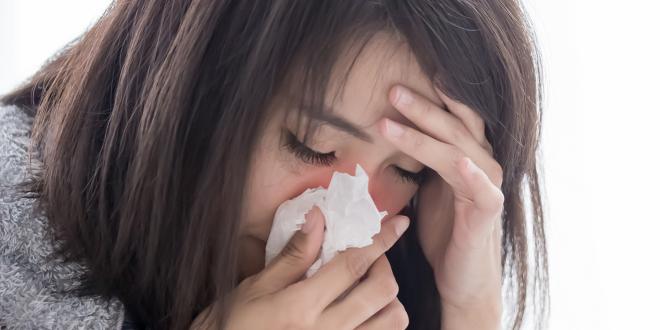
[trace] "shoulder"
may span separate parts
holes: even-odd
[[[31,328],[65,329],[76,328],[105,329],[121,329],[124,323],[123,306],[117,299],[106,300],[99,297],[80,297],[66,292],[76,286],[82,266],[74,264],[68,264],[51,257],[54,248],[49,237],[48,222],[46,218],[36,207],[36,200],[22,195],[15,186],[26,179],[28,174],[28,152],[32,119],[26,112],[15,106],[0,105],[0,327],[15,328]]]
[[[23,180],[26,173],[26,167],[24,163],[27,159],[28,148],[30,141],[30,135],[33,119],[24,110],[12,105],[0,105],[0,185],[5,186],[15,184]]]

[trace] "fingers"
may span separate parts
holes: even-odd
[[[296,231],[283,250],[262,272],[257,275],[256,284],[268,293],[276,292],[297,281],[301,278],[317,258],[323,240],[324,228],[324,218],[322,212],[315,206],[305,217],[306,221],[301,230]]]
[[[389,99],[398,111],[422,130],[421,134],[427,134],[434,140],[438,140],[458,147],[489,175],[496,186],[501,187],[501,179],[498,173],[498,164],[493,158],[493,149],[485,136],[485,125],[483,119],[472,109],[450,98],[436,88],[435,89],[442,101],[446,104],[448,112],[427,98],[403,86],[397,85],[390,90]]]
[[[476,112],[466,105],[459,102],[449,97],[436,86],[434,89],[442,101],[446,104],[448,109],[465,124],[479,142],[483,136],[485,140],[485,124],[483,120]]]
[[[489,306],[498,306],[501,298],[501,278],[502,274],[501,253],[501,234],[499,230],[501,223],[501,214],[503,207],[504,197],[499,189],[493,186],[486,174],[467,158],[460,161],[459,170],[470,191],[471,201],[457,204],[452,233],[445,254],[441,256],[439,278],[436,282],[444,306],[453,306],[473,308],[478,305]]]
[[[504,197],[500,189],[499,189],[493,185],[487,175],[472,161],[467,157],[461,160],[461,170],[473,197],[474,205],[475,209],[479,211],[484,215],[495,215],[501,212],[504,200]]]
[[[400,124],[388,119],[381,121],[380,129],[383,135],[393,144],[402,151],[435,171],[455,189],[466,195],[466,189],[460,175],[456,170],[458,162],[465,154],[459,147],[450,144],[438,141],[425,134],[407,126]]]
[[[444,109],[441,108],[430,100],[402,86],[395,86],[390,92],[390,99],[400,113],[417,125],[420,129],[434,138],[449,143],[456,145],[464,149],[477,148],[481,148],[481,143],[486,139],[483,131],[472,132],[477,128],[468,129],[468,123]],[[470,121],[476,121],[483,123],[480,117],[474,119],[470,115]]]
[[[357,330],[403,329],[407,329],[409,322],[409,317],[404,307],[398,299],[396,299],[390,303],[378,313],[364,323],[355,329]]]
[[[328,320],[328,324],[333,324],[333,328],[338,329],[354,329],[367,320],[391,302],[397,297],[399,287],[396,281],[390,265],[385,255],[381,255],[372,266],[366,274],[366,278],[362,281],[343,299],[336,304],[331,305],[323,314],[323,318]]]
[[[407,228],[410,220],[404,216],[395,216],[382,223],[380,232],[373,237],[373,244],[362,248],[350,248],[334,257],[331,261],[322,267],[311,277],[292,286],[290,292],[293,296],[300,294],[313,297],[317,309],[323,310],[353,284],[364,276],[373,263],[377,259],[393,246]]]
[[[487,241],[489,237],[493,232],[503,209],[504,196],[500,189],[499,189],[492,184],[486,174],[473,163],[469,158],[461,160],[460,169],[471,192],[470,194],[473,199],[473,207],[470,213],[466,215],[467,226],[471,234],[470,236],[476,241],[473,245]]]
[[[435,86],[435,91],[442,101],[446,104],[449,111],[461,120],[481,146],[488,151],[489,154],[493,155],[493,148],[486,138],[485,133],[485,123],[478,113],[468,106],[450,98],[438,88]]]
[[[440,175],[453,187],[461,192],[465,193],[465,188],[462,182],[460,174],[456,171],[458,163],[464,156],[469,156],[477,165],[485,170],[494,185],[500,187],[502,183],[502,168],[492,157],[487,151],[482,148],[472,148],[467,150],[463,149],[456,145],[437,140],[428,135],[417,130],[386,118],[379,123],[380,132],[393,144],[403,152],[416,159],[437,172]]]

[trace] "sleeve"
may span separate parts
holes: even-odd
[[[24,197],[14,186],[27,176],[27,153],[29,140],[30,120],[26,113],[18,108],[10,106],[0,106],[0,329],[120,329],[123,322],[123,305],[116,299],[108,300],[92,296],[80,297],[68,292],[76,286],[82,267],[76,264],[66,264],[52,257],[53,247],[48,234],[48,220],[40,213],[36,212],[34,199]]]

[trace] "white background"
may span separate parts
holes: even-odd
[[[659,313],[660,279],[660,228],[657,208],[660,204],[659,110],[660,76],[660,11],[654,1],[634,0],[622,1],[572,0],[527,0],[526,4],[536,27],[544,58],[546,91],[542,148],[547,198],[547,230],[550,252],[551,304],[550,329],[660,329],[656,317]],[[105,10],[108,0],[75,0],[60,1],[38,0],[0,0],[0,94],[5,93],[32,73],[53,53],[88,27]]]

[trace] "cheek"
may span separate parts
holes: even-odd
[[[377,173],[367,171],[370,178],[369,183],[369,192],[373,200],[379,211],[387,211],[389,215],[396,215],[406,206],[408,202],[414,195],[418,189],[415,185],[404,183],[393,173],[391,169],[384,169]],[[298,195],[308,188],[321,186],[327,188],[334,172],[335,171],[350,173],[355,172],[355,162],[354,163],[342,164],[333,168],[319,169],[315,169],[311,171],[307,171],[296,180],[292,194],[285,198],[284,200],[292,198]]]
[[[389,216],[400,213],[417,191],[417,187],[411,184],[403,183],[393,174],[387,174],[383,174],[369,179],[369,192],[375,204],[379,211],[387,211]],[[326,171],[315,171],[301,176],[284,184],[279,192],[279,196],[276,199],[282,202],[300,194],[308,188],[318,187],[320,186],[327,188],[335,169],[331,169]]]
[[[379,211],[387,211],[389,215],[396,215],[403,209],[418,190],[417,186],[403,182],[389,169],[385,169],[381,172],[377,173],[368,173],[370,178],[369,183],[369,192],[373,200]],[[283,201],[294,197],[300,194],[308,188],[321,186],[327,188],[334,172],[337,171],[350,173],[354,172],[354,164],[350,164],[345,166],[343,164],[334,168],[316,169],[308,171],[289,182],[284,190],[288,191],[288,195],[279,196]]]
[[[295,197],[302,193],[307,189],[321,186],[327,189],[334,171],[353,173],[355,164],[340,164],[332,168],[313,168],[309,167],[294,171],[286,166],[265,166],[268,162],[258,162],[252,176],[252,183],[249,196],[247,218],[243,223],[245,232],[263,240],[267,238],[275,211],[282,202]],[[416,186],[410,184],[402,183],[391,170],[383,170],[376,173],[368,171],[369,179],[369,191],[379,211],[387,211],[389,216],[397,214],[404,208],[417,190]],[[277,162],[269,162],[276,165]]]
[[[392,175],[383,174],[379,177],[374,178],[374,180],[370,180],[370,193],[377,207],[381,211],[387,211],[389,216],[395,215],[401,212],[403,208],[407,205],[409,200],[413,197],[417,190],[416,186],[402,182]]]
[[[280,204],[303,193],[307,189],[322,186],[327,188],[334,170],[330,169],[299,171],[293,172],[288,168],[276,166],[261,166],[257,165],[251,177],[252,178],[245,210],[246,218],[242,222],[244,233],[265,240],[269,234],[273,218],[276,211]],[[269,164],[267,161],[260,164]]]

